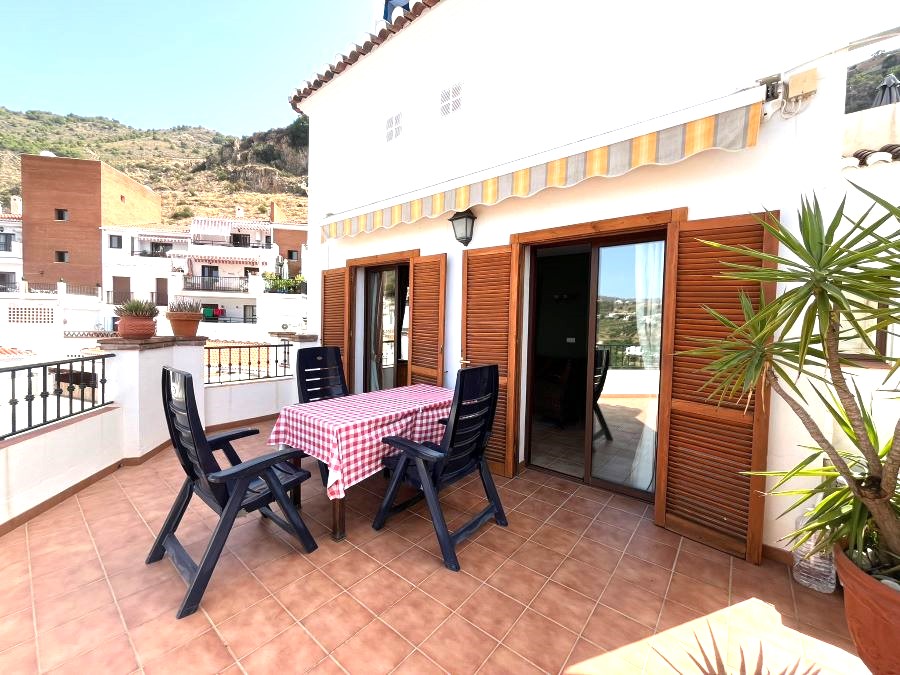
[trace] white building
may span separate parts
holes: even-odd
[[[16,291],[23,274],[22,227],[21,208],[18,213],[0,213],[0,293]]]
[[[753,407],[711,405],[697,390],[706,377],[675,352],[688,348],[706,303],[737,311],[735,289],[716,287],[720,260],[696,239],[726,239],[758,247],[772,245],[750,213],[777,211],[784,225],[794,227],[801,196],[817,192],[825,210],[834,207],[849,188],[841,175],[844,93],[850,41],[889,28],[865,2],[839,22],[817,3],[798,2],[771,12],[742,12],[739,22],[711,2],[694,7],[688,20],[681,5],[666,3],[616,5],[579,0],[560,5],[532,0],[428,0],[410,3],[298,89],[291,104],[310,117],[310,324],[321,324],[323,344],[342,347],[352,389],[359,391],[408,382],[452,383],[460,364],[500,363],[502,397],[489,454],[493,470],[510,476],[524,463],[653,502],[656,523],[758,562],[765,543],[771,555],[784,557],[779,540],[793,525],[775,518],[786,504],[763,498],[764,480],[742,476],[740,470],[790,468],[804,455],[805,432],[779,400]],[[602,349],[612,353],[612,365],[600,400],[614,439],[603,438],[587,395],[589,370]],[[603,321],[602,297],[635,299],[633,319]],[[475,217],[471,241],[457,242],[448,219],[455,214]],[[396,327],[374,324],[378,308],[400,300]],[[410,325],[409,348],[400,350],[400,325],[403,314]]]

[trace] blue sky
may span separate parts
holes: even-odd
[[[101,115],[138,128],[165,128],[182,124],[203,126],[237,136],[288,124],[296,117],[286,100],[293,89],[374,27],[379,0],[219,0],[144,0],[3,0],[2,7],[3,38],[0,42],[0,61],[3,65],[0,81],[0,105],[13,110],[39,109],[62,114]]]

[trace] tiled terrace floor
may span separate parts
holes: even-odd
[[[715,663],[717,652],[730,672],[740,672],[741,652],[751,673],[762,653],[766,669],[779,673],[798,662],[822,673],[867,673],[851,652],[840,595],[824,596],[792,584],[787,568],[769,562],[757,568],[653,526],[646,504],[530,471],[512,481],[498,480],[510,523],[507,530],[488,524],[459,554],[464,572],[452,573],[442,568],[430,523],[415,512],[394,518],[380,534],[369,526],[385,484],[379,476],[349,491],[348,538],[335,544],[326,532],[330,508],[314,479],[305,483],[303,513],[320,546],[311,556],[298,552],[282,531],[254,515],[238,521],[199,612],[178,622],[173,617],[186,589],[168,559],[147,567],[143,560],[183,478],[172,453],[167,451],[141,466],[123,468],[1,539],[0,672],[204,673],[226,672],[493,673],[688,673],[701,672],[690,657]],[[205,544],[215,517],[196,499],[178,533],[194,555]],[[449,519],[482,506],[477,482],[448,491],[444,498]],[[237,443],[244,458],[266,451],[268,423],[260,435]]]

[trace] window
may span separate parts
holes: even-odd
[[[271,249],[272,242],[272,238],[270,235],[266,235],[265,238],[265,248],[269,249],[270,247]]]
[[[15,292],[17,288],[15,273],[11,272],[0,272],[0,292]]]
[[[442,116],[446,116],[459,110],[461,106],[461,95],[462,83],[456,83],[451,87],[441,91],[440,104],[440,111]]]
[[[151,255],[154,257],[165,257],[168,251],[172,250],[174,244],[168,243],[151,242]]]
[[[231,240],[232,246],[239,247],[250,247],[250,234],[245,234],[233,233],[231,236]]]
[[[864,359],[870,359],[886,355],[887,347],[887,331],[884,327],[867,333],[875,345],[876,351],[872,350],[862,339],[855,337],[841,340],[841,356],[854,357]],[[865,330],[874,327],[879,319],[873,318],[859,320],[859,325]],[[852,334],[853,329],[846,317],[842,315],[840,327],[843,336],[849,335],[843,331],[848,331]],[[875,304],[871,301],[862,301],[874,308]]]
[[[219,277],[219,270],[218,266],[203,265],[201,269],[201,275],[204,277]]]
[[[399,113],[388,118],[386,122],[386,141],[389,142],[400,135],[402,130],[402,115]]]
[[[55,209],[55,220],[60,221],[68,221],[69,217],[68,210],[66,209]]]
[[[288,250],[287,253],[287,259],[289,260],[296,261],[300,259],[299,252],[299,250]]]
[[[0,251],[5,252],[11,252],[12,248],[13,234],[11,233],[0,233]]]
[[[109,235],[109,247],[112,249],[122,249],[122,235]]]
[[[55,262],[62,263],[69,263],[69,251],[55,251]]]

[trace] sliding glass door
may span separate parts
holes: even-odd
[[[407,357],[409,266],[404,265],[385,268],[368,268],[365,273],[365,391],[375,391],[405,385]]]

